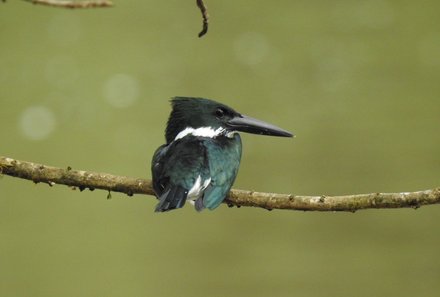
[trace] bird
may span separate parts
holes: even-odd
[[[151,165],[153,189],[159,201],[154,212],[165,212],[183,207],[187,200],[192,203],[197,211],[205,209],[213,210],[221,204],[229,192],[234,182],[238,172],[242,153],[242,145],[241,138],[238,132],[245,132],[254,134],[285,137],[293,137],[292,133],[268,123],[249,117],[238,112],[228,106],[210,99],[191,97],[173,97],[171,100],[172,110],[168,119],[165,133],[166,143],[160,146],[154,153]]]

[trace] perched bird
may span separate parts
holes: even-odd
[[[166,143],[158,148],[154,154],[151,167],[153,180],[153,187],[159,202],[156,207],[155,212],[163,212],[183,207],[187,199],[193,202],[197,211],[207,208],[212,210],[219,206],[225,198],[232,186],[237,175],[241,157],[242,145],[240,135],[236,132],[245,132],[264,135],[287,137],[292,137],[291,133],[275,126],[241,114],[226,105],[205,98],[176,97],[171,100],[172,110],[167,123],[166,132]]]

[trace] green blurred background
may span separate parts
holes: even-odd
[[[355,1],[262,1],[207,1],[212,24],[206,37],[198,38],[202,18],[193,0],[144,1],[115,1],[115,8],[73,11],[32,5],[23,1],[10,1],[0,4],[0,155],[63,167],[150,178],[149,165],[154,149],[164,142],[163,132],[170,109],[168,99],[175,95],[198,96],[217,99],[246,114],[278,125],[297,134],[295,140],[243,135],[244,153],[236,188],[308,195],[411,191],[439,187],[440,151],[440,1]],[[221,207],[214,212],[196,213],[191,207],[165,214],[154,214],[155,198],[114,194],[110,201],[104,191],[74,191],[62,186],[50,187],[4,176],[0,181],[0,296],[411,296],[440,296],[440,208],[436,206],[397,210],[372,210],[355,213],[314,213]]]

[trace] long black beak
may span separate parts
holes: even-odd
[[[239,131],[256,134],[265,135],[285,137],[292,137],[293,134],[285,130],[278,127],[262,121],[243,115],[239,115],[229,120],[227,123],[232,130]]]

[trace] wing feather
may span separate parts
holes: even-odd
[[[241,157],[241,144],[239,136],[234,139],[240,143],[231,141],[230,143],[224,144],[215,143],[211,141],[205,141],[204,144],[207,150],[209,174],[211,181],[209,185],[205,190],[202,198],[202,203],[199,201],[199,208],[203,209],[200,205],[211,210],[217,208],[222,202],[225,199],[233,184],[237,175]]]
[[[152,165],[153,185],[156,195],[160,200],[155,211],[165,211],[182,207],[185,203],[189,192],[193,187],[199,176],[203,177],[208,176],[208,171],[206,161],[206,149],[200,141],[193,137],[186,137],[159,148],[154,155]]]

